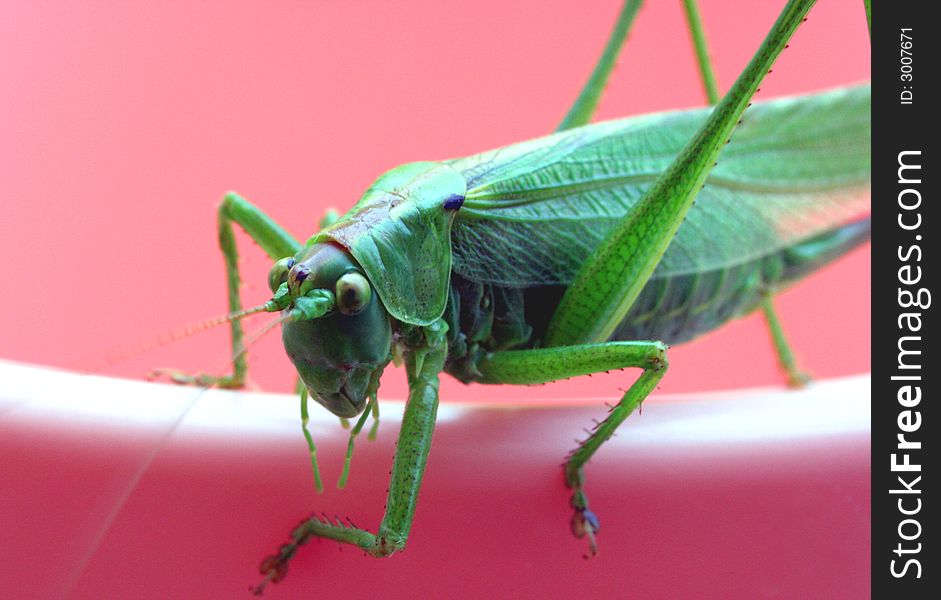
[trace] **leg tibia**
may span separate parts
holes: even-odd
[[[656,386],[662,378],[665,372],[667,364],[665,358],[657,367],[648,367],[627,391],[602,422],[596,426],[589,437],[580,443],[567,459],[565,470],[567,484],[574,489],[582,484],[582,467],[601,446],[607,440],[614,434],[617,428],[642,402]]]
[[[785,335],[773,303],[773,296],[769,294],[762,303],[762,310],[772,339],[779,365],[787,377],[789,387],[799,388],[807,384],[812,379],[808,373],[799,368],[792,349]]]
[[[240,276],[238,266],[238,253],[232,223],[237,224],[274,260],[293,254],[300,248],[300,244],[287,232],[256,207],[236,194],[231,192],[226,194],[218,210],[218,240],[225,262],[229,312],[235,312],[242,309],[240,294]],[[244,328],[239,320],[234,320],[230,323],[233,372],[231,376],[216,377],[216,384],[223,383],[230,387],[238,387],[244,384],[247,368],[244,347]]]
[[[591,120],[609,78],[614,68],[618,55],[631,28],[634,19],[642,4],[642,0],[625,0],[603,52],[588,81],[571,108],[556,130],[561,131],[586,124]]]
[[[613,342],[494,353],[482,360],[479,366],[484,382],[499,383],[536,384],[596,372],[633,367],[644,369],[642,374],[624,394],[618,404],[612,408],[609,414],[567,458],[564,469],[566,485],[573,490],[571,505],[573,509],[572,530],[577,537],[587,536],[589,540],[589,556],[597,553],[595,535],[600,527],[598,518],[590,509],[584,489],[583,466],[615,432],[617,428],[643,401],[663,377],[668,365],[665,345],[659,342]]]
[[[242,310],[240,294],[240,276],[238,266],[238,251],[235,238],[233,223],[238,225],[274,260],[297,253],[301,246],[292,236],[256,207],[236,194],[231,192],[226,194],[218,209],[218,241],[225,263],[229,311],[233,313]],[[233,371],[231,375],[186,374],[176,371],[165,371],[173,381],[179,383],[232,388],[243,387],[247,371],[244,348],[244,328],[238,319],[230,321]]]
[[[439,374],[443,367],[446,353],[445,333],[448,327],[440,320],[422,329],[425,344],[407,350],[405,362],[409,385],[409,392],[393,463],[385,512],[376,535],[353,525],[314,516],[304,521],[291,532],[291,541],[281,547],[277,554],[268,557],[261,563],[261,571],[265,579],[255,590],[259,593],[269,581],[276,582],[286,575],[288,562],[300,546],[312,537],[321,537],[356,546],[375,557],[386,557],[405,547],[413,519],[435,424],[438,402]]]

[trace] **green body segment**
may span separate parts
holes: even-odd
[[[670,344],[682,343],[757,309],[771,293],[785,288],[861,244],[870,238],[871,224],[868,217],[829,231],[769,255],[719,269],[650,279],[625,318],[612,334],[611,339],[658,339]]]
[[[318,402],[339,416],[348,418],[357,416],[365,406],[364,402],[378,387],[380,378],[388,359],[392,336],[390,319],[380,302],[372,297],[369,303],[356,315],[346,315],[337,310],[326,316],[310,320],[289,320],[282,324],[282,339],[285,350],[295,367],[300,378]],[[317,244],[304,247],[298,252],[288,280],[295,286],[295,273],[305,272],[304,284],[317,288],[333,289],[337,280],[344,274],[358,271],[358,266],[349,255],[334,244]]]
[[[429,325],[442,315],[446,303],[451,262],[450,228],[456,209],[450,208],[462,202],[466,192],[465,180],[460,174],[442,163],[423,162],[406,164],[390,171],[379,178],[348,213],[308,241],[308,246],[319,243],[335,242],[345,247],[361,266],[378,292],[391,316],[403,322],[416,325]]]

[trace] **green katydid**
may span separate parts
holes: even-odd
[[[388,556],[406,545],[434,428],[441,371],[466,382],[533,384],[632,366],[643,371],[604,420],[567,458],[564,473],[571,495],[573,532],[587,538],[594,555],[599,524],[585,494],[583,466],[662,379],[667,368],[667,344],[682,342],[753,310],[765,309],[782,361],[794,380],[799,379],[769,301],[772,294],[869,238],[868,200],[870,91],[864,86],[758,104],[746,111],[758,86],[814,1],[790,0],[750,63],[715,108],[658,114],[587,125],[641,1],[627,0],[597,68],[556,134],[461,159],[405,164],[381,176],[346,215],[327,219],[324,227],[303,245],[243,198],[228,193],[219,209],[219,237],[226,262],[230,309],[238,316],[260,311],[281,312],[283,344],[303,383],[302,414],[306,422],[308,395],[343,419],[359,416],[353,436],[377,408],[377,391],[383,370],[394,357],[403,359],[410,384],[383,518],[377,533],[314,518],[302,521],[279,552],[261,563],[265,582],[281,580],[297,547],[315,535],[358,546],[373,556]],[[240,225],[276,263],[268,276],[273,298],[260,307],[242,311],[232,223]],[[237,387],[244,381],[243,331],[237,318],[232,319],[234,374],[218,378],[175,376],[177,380]],[[701,60],[705,45],[693,2],[685,2]],[[703,67],[705,86],[717,97]]]

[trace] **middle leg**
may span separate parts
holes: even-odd
[[[273,261],[293,255],[301,248],[300,242],[258,208],[234,192],[228,192],[218,207],[218,242],[225,264],[229,314],[236,314],[243,309],[240,292],[241,280],[238,265],[238,252],[233,224],[241,227],[248,235]],[[226,388],[240,388],[244,386],[247,374],[247,361],[245,355],[245,332],[241,321],[237,318],[230,321],[232,373],[222,375],[200,373],[192,374],[172,369],[159,369],[151,375],[166,375],[176,383],[201,386],[214,386]]]
[[[567,457],[564,470],[566,485],[573,490],[571,504],[573,509],[572,530],[577,537],[587,536],[589,540],[589,556],[597,554],[596,534],[600,526],[597,516],[591,511],[584,488],[584,465],[615,432],[618,427],[643,401],[661,380],[668,366],[666,345],[655,341],[641,341],[635,342],[613,341],[604,343],[536,349],[498,352],[486,356],[478,367],[483,376],[482,383],[536,384],[604,371],[634,367],[643,369],[642,373],[604,420]]]

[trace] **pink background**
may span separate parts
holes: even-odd
[[[477,2],[455,5],[432,2],[358,3],[133,2],[93,3],[4,2],[0,10],[0,166],[5,227],[0,240],[0,357],[72,368],[96,365],[119,348],[138,346],[162,331],[225,312],[223,262],[215,246],[215,208],[224,190],[236,189],[301,238],[309,236],[325,207],[348,208],[379,173],[403,162],[463,155],[548,133],[557,124],[593,65],[620,3]],[[803,363],[820,377],[869,370],[869,247],[780,297],[781,313]],[[600,110],[599,119],[703,103],[679,2],[651,2],[642,10]],[[861,3],[830,0],[816,7],[766,81],[760,100],[868,79],[869,46]],[[762,321],[751,317],[671,352],[671,370],[661,387],[668,392],[780,383]],[[783,2],[722,1],[701,3],[721,87],[727,88],[759,43]],[[125,361],[103,372],[140,378],[157,366],[220,372],[227,363],[226,333],[220,329]],[[287,390],[293,377],[274,333],[251,351],[252,378],[266,390]],[[622,375],[567,382],[523,393],[528,397],[610,396],[626,384]],[[247,244],[242,251],[247,303],[265,301],[268,259]],[[445,399],[515,399],[519,389],[459,385],[445,381]],[[403,396],[404,377],[387,374],[382,387],[386,395]]]

